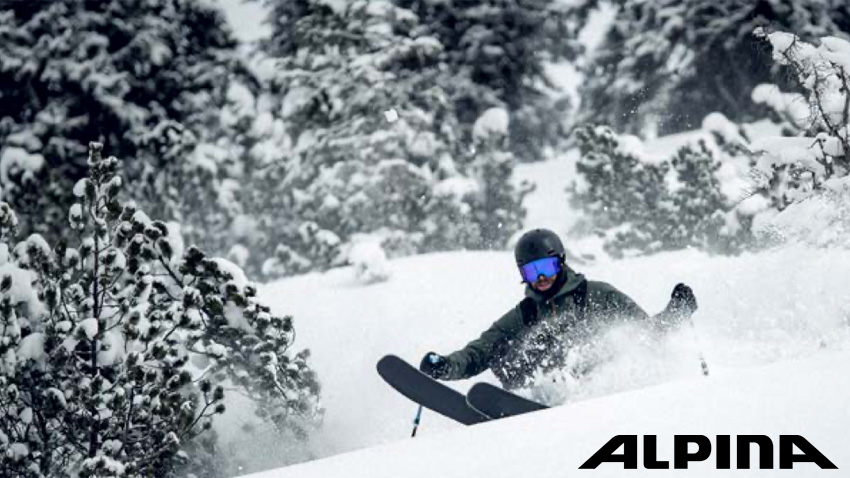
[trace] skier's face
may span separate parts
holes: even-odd
[[[554,284],[558,275],[547,277],[540,275],[537,280],[531,285],[534,289],[540,292],[544,292],[550,289]]]
[[[548,290],[553,286],[562,270],[562,261],[557,257],[550,256],[531,261],[520,266],[520,271],[524,282],[531,284],[532,288],[540,292],[544,292]]]

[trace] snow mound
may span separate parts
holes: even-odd
[[[642,453],[638,469],[625,472],[621,463],[604,463],[594,470],[579,470],[580,466],[615,435],[657,435],[657,459],[672,462],[674,435],[699,434],[708,437],[716,448],[716,436],[742,433],[768,435],[776,445],[780,435],[802,435],[841,470],[850,467],[850,455],[846,442],[846,430],[850,423],[850,385],[847,381],[845,365],[850,359],[850,352],[823,355],[814,359],[778,364],[736,372],[721,369],[715,376],[638,390],[457,430],[450,433],[428,433],[427,425],[433,415],[426,412],[417,438],[331,458],[248,476],[252,478],[312,478],[342,476],[349,478],[413,477],[469,477],[514,478],[524,476],[591,476],[596,477],[657,476],[663,472],[643,469]],[[822,470],[813,463],[794,463],[794,472],[779,469],[774,455],[773,470],[742,471],[740,476],[803,476],[810,478],[835,475],[835,470]],[[688,463],[687,477],[718,476],[714,451],[708,460]],[[758,469],[758,455],[752,452],[750,466]],[[736,464],[736,451],[733,445],[731,463]]]
[[[846,293],[846,272],[850,267],[850,255],[825,250],[791,247],[767,253],[717,258],[695,251],[682,251],[620,261],[599,260],[590,265],[575,266],[591,279],[612,283],[652,314],[664,308],[677,281],[692,285],[701,306],[694,319],[696,331],[686,328],[656,346],[636,342],[628,330],[614,330],[604,341],[604,351],[614,357],[606,365],[575,381],[565,377],[534,392],[550,403],[568,402],[566,408],[655,385],[682,387],[681,400],[692,382],[702,380],[699,357],[703,353],[713,376],[749,374],[748,368],[809,358],[821,353],[850,351],[850,328],[845,321],[850,307]],[[373,367],[382,356],[390,352],[416,363],[427,351],[450,352],[466,345],[524,296],[511,252],[454,252],[390,260],[391,279],[365,287],[352,282],[353,266],[287,279],[260,287],[260,296],[276,313],[293,315],[298,335],[296,346],[311,349],[311,362],[321,381],[326,414],[323,430],[312,443],[314,456],[324,457],[401,440],[409,436],[415,405],[403,399],[380,379]],[[230,413],[222,417],[227,441],[250,443],[251,436],[235,430],[251,420],[235,406],[229,406]],[[430,413],[423,424],[423,437],[460,428],[455,422]],[[452,383],[457,390],[466,391],[475,380]],[[497,383],[490,371],[475,379]],[[776,398],[765,392],[761,399],[769,404]],[[796,377],[783,378],[783,384],[795,384]],[[729,428],[728,433],[737,433],[741,428]]]
[[[348,255],[348,260],[353,266],[356,279],[361,283],[368,284],[386,281],[391,275],[386,253],[377,240],[368,240],[358,242],[352,245]]]

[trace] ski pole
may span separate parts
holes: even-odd
[[[417,408],[417,412],[414,419],[414,427],[411,435],[411,439],[415,437],[421,420],[421,416],[423,408],[422,404]]]
[[[700,347],[699,353],[699,357],[701,365],[702,372],[704,376],[709,376],[709,371],[707,363],[703,352]],[[693,333],[695,341],[698,341],[697,333],[696,332],[696,328],[692,317],[690,317],[689,320]]]
[[[700,359],[702,371],[704,376],[709,376],[709,371],[707,363],[701,351],[699,357]]]

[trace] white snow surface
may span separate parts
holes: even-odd
[[[444,354],[466,345],[523,296],[510,252],[466,252],[435,254],[390,261],[391,280],[363,287],[350,267],[288,279],[264,286],[259,294],[277,312],[295,315],[299,347],[310,347],[313,365],[323,385],[323,401],[327,412],[323,430],[314,443],[314,453],[320,457],[376,446],[380,447],[259,474],[254,478],[348,476],[562,476],[567,473],[591,476],[620,476],[622,465],[605,465],[592,472],[578,471],[578,466],[615,434],[658,434],[660,459],[672,459],[673,434],[732,434],[803,435],[842,469],[850,466],[850,453],[845,432],[850,424],[850,387],[845,366],[850,358],[850,300],[846,293],[846,272],[850,266],[850,255],[832,250],[791,247],[770,252],[732,257],[713,257],[692,250],[615,262],[604,260],[578,268],[592,279],[611,282],[653,314],[664,307],[674,284],[683,280],[694,288],[700,302],[693,331],[687,327],[657,344],[641,344],[629,330],[610,332],[603,343],[615,358],[581,380],[558,381],[537,388],[538,396],[566,404],[553,410],[467,429],[426,410],[417,440],[407,440],[416,406],[392,390],[376,374],[374,365],[382,355],[393,352],[414,363],[430,349]],[[252,418],[244,412],[227,417],[225,439],[237,445],[250,439],[234,431]],[[692,464],[692,476],[716,476],[710,462]],[[711,371],[709,379],[700,375],[699,353],[704,353]],[[811,464],[798,464],[805,476],[822,476]],[[475,379],[450,384],[465,392]],[[496,383],[488,371],[476,379]],[[747,476],[774,476],[767,470]]]
[[[528,211],[526,219],[526,224],[550,229],[562,235],[566,235],[570,228],[578,220],[578,214],[571,211],[567,201],[566,190],[570,183],[578,178],[576,174],[576,165],[579,155],[578,151],[574,149],[564,154],[558,155],[551,160],[532,163],[523,164],[516,168],[514,178],[517,184],[526,181],[534,183],[536,187],[535,191],[525,198],[524,204]]]
[[[357,278],[362,284],[367,284],[384,281],[390,278],[389,265],[386,254],[377,239],[366,239],[358,241],[353,244],[348,252],[347,257],[350,264],[354,267],[354,271]]]
[[[850,394],[844,367],[850,353],[827,353],[815,358],[734,372],[723,371],[708,379],[696,377],[678,383],[657,386],[446,433],[434,433],[359,452],[251,476],[255,478],[300,478],[340,476],[354,477],[455,477],[582,476],[605,477],[636,476],[798,476],[802,477],[837,476],[836,470],[821,470],[811,463],[796,464],[794,470],[753,470],[717,472],[713,456],[706,461],[690,463],[688,470],[624,470],[620,464],[604,464],[595,470],[578,470],[579,466],[614,435],[658,435],[658,459],[672,460],[674,434],[696,433],[708,436],[715,446],[717,435],[751,432],[770,436],[776,446],[780,434],[802,434],[842,470],[850,466],[845,430],[850,418],[847,404]],[[736,463],[734,444],[731,463]],[[757,467],[754,455],[751,464]]]

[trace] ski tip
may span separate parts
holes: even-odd
[[[398,367],[401,364],[407,364],[404,360],[397,356],[393,354],[387,354],[377,361],[376,366],[377,372],[383,377],[387,370]]]
[[[379,365],[383,363],[389,363],[403,360],[397,356],[393,354],[387,354],[380,358],[377,363]]]
[[[389,360],[391,360],[392,355],[385,355],[379,359],[376,363],[376,368],[377,368],[379,372],[387,362]]]
[[[476,383],[470,388],[469,393],[471,393],[474,391],[477,393],[484,392],[488,390],[492,390],[495,389],[500,391],[504,391],[502,388],[489,383],[483,382]]]

